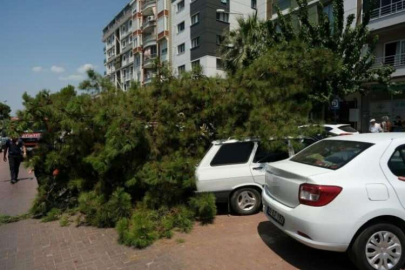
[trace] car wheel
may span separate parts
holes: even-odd
[[[376,270],[400,269],[405,264],[405,236],[403,231],[396,226],[391,224],[375,224],[368,227],[361,232],[353,244],[350,251],[350,257],[359,269]]]
[[[261,201],[261,196],[259,192],[255,189],[253,188],[243,188],[234,192],[231,198],[231,205],[233,210],[237,213],[241,215],[248,215],[256,213],[260,209]]]

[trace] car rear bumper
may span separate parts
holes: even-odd
[[[341,237],[340,232],[343,228],[337,229],[341,224],[333,224],[329,222],[322,222],[326,220],[321,217],[313,218],[317,216],[312,214],[304,213],[306,209],[300,206],[293,208],[288,207],[271,198],[264,189],[262,194],[263,202],[263,211],[267,218],[278,228],[296,240],[310,247],[323,250],[342,252],[345,252],[349,246],[350,242],[342,241],[345,237]],[[269,215],[268,210],[269,208],[274,210],[278,213],[283,216],[285,221],[283,225],[279,224],[276,220]],[[307,217],[313,217],[311,219]]]

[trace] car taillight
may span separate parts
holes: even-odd
[[[332,201],[339,195],[343,188],[336,186],[328,186],[320,185],[306,184],[302,184],[300,187],[299,196],[299,200],[301,204],[318,207],[327,205]]]
[[[352,133],[342,133],[340,134],[338,135],[340,136],[353,135]]]

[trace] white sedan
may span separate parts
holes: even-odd
[[[405,262],[405,133],[381,133],[379,134],[366,134],[329,138],[314,144],[287,160],[269,164],[266,168],[265,185],[262,196],[263,200],[264,212],[268,219],[280,229],[297,240],[313,248],[342,252],[348,251],[353,262],[361,269],[399,269]]]

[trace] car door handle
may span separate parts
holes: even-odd
[[[253,170],[259,170],[263,169],[263,167],[254,167]],[[404,177],[404,179],[405,179],[405,178]]]
[[[405,177],[401,176],[400,177],[399,175],[398,180],[403,181],[405,181]]]

